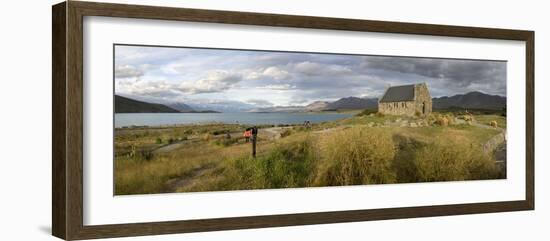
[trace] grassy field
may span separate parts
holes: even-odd
[[[248,126],[233,124],[187,125],[155,128],[149,127],[122,128],[115,130],[115,195],[134,194],[281,188],[422,182],[491,179],[502,178],[506,175],[496,164],[492,153],[483,152],[482,145],[506,128],[506,118],[496,114],[470,114],[445,112],[433,114],[425,118],[384,116],[373,113],[358,113],[353,117],[337,121],[313,124],[309,127],[299,126],[260,126],[256,158],[251,158],[251,144],[244,141],[242,133]],[[497,123],[497,127],[490,125],[493,121]]]

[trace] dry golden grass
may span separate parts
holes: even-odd
[[[320,158],[316,163],[315,178],[313,185],[318,186],[350,185],[380,183],[390,183],[395,182],[395,177],[391,170],[391,161],[394,157],[396,151],[390,133],[384,130],[361,127],[353,127],[341,131],[322,136],[319,143],[318,150]]]
[[[428,182],[433,181],[449,181],[498,178],[498,170],[494,160],[488,155],[484,154],[479,145],[465,141],[461,139],[452,137],[445,140],[438,140],[428,144],[418,149],[414,154],[412,160],[418,173],[418,181]]]
[[[260,137],[256,160],[250,157],[250,143],[239,142],[234,138],[226,141],[222,136],[212,134],[201,127],[189,134],[189,129],[154,129],[126,130],[115,137],[115,146],[131,153],[133,149],[134,155],[123,154],[122,150],[116,150],[115,169],[115,191],[116,195],[172,192],[209,191],[347,185],[361,184],[490,179],[497,177],[499,171],[491,156],[487,156],[480,149],[481,145],[498,133],[499,129],[483,128],[463,124],[443,126],[435,125],[415,128],[405,127],[368,127],[364,124],[376,119],[382,122],[394,117],[360,116],[350,120],[313,125],[311,129],[294,128],[279,139],[271,140]],[[148,147],[157,147],[156,139],[161,137],[163,144],[172,138],[180,138],[185,135],[187,140],[180,139],[179,147],[167,152],[152,152],[150,157],[146,159]],[[450,115],[435,114],[428,117],[435,121],[439,118],[451,118]],[[331,131],[316,132],[334,126],[342,126]],[[222,125],[217,129],[225,129]]]
[[[441,116],[439,117],[437,117],[436,124],[442,126],[447,126],[449,125],[449,121],[447,117]]]
[[[245,144],[239,144],[229,147],[225,147],[203,142],[191,142],[169,153],[153,154],[152,160],[145,160],[139,156],[134,157],[122,156],[115,159],[115,186],[116,194],[156,193],[172,191],[166,189],[166,184],[170,179],[182,177],[194,170],[206,166],[216,165],[226,157],[234,158],[239,156],[250,155],[250,146]]]

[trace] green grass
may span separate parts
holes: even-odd
[[[391,115],[376,115],[376,114],[371,116],[369,115],[365,115],[353,118],[351,118],[345,119],[340,121],[340,124],[354,125],[355,124],[367,124],[370,122],[376,123],[378,124],[382,124],[386,122],[393,122],[398,119],[409,119],[408,117],[404,117]]]
[[[477,115],[474,117],[477,122],[487,125],[491,125],[490,124],[491,121],[496,121],[498,125],[499,128],[503,128],[506,129],[506,117],[499,115]]]

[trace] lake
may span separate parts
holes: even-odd
[[[313,123],[317,123],[327,121],[331,121],[351,117],[353,114],[337,113],[119,113],[115,115],[115,127],[136,126],[156,126],[182,124],[212,123],[214,122],[218,123],[235,124],[235,123],[242,124],[258,125],[265,124],[300,124],[307,120]]]

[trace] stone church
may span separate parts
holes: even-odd
[[[432,112],[432,100],[427,86],[424,82],[419,84],[396,86],[392,86],[387,89],[378,103],[378,111],[383,114],[393,115],[397,115],[416,116],[414,115],[423,116]]]

